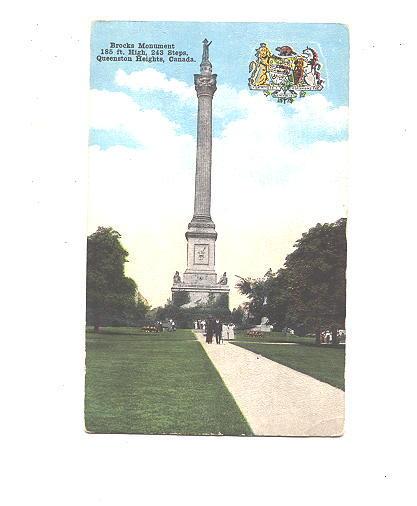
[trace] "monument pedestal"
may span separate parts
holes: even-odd
[[[180,292],[185,293],[188,295],[187,301],[180,306],[183,308],[188,308],[209,305],[215,306],[221,302],[221,295],[228,296],[230,290],[227,285],[209,284],[191,284],[182,283],[172,286],[173,301],[176,297],[176,293]],[[227,304],[229,300],[227,300],[225,305]]]
[[[192,221],[188,224],[188,229],[185,235],[187,240],[187,268],[183,274],[182,281],[180,279],[172,286],[173,299],[175,299],[175,292],[186,292],[188,295],[188,302],[181,307],[194,307],[200,305],[212,303],[214,304],[219,301],[221,294],[229,295],[229,290],[225,273],[219,281],[215,269],[215,244],[217,237],[215,226],[210,217],[194,217]]]

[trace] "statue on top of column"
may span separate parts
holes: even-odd
[[[209,42],[206,38],[202,41],[203,45],[203,50],[202,59],[202,63],[205,62],[209,61],[209,47],[212,42],[212,41]]]
[[[212,65],[210,61],[209,60],[209,47],[212,42],[212,41],[209,42],[206,38],[201,42],[203,43],[203,47],[202,60],[200,66],[200,70],[202,74],[211,74],[212,69]]]

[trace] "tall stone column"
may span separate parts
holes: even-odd
[[[211,196],[211,174],[212,152],[212,102],[213,96],[216,90],[216,81],[217,75],[212,73],[212,66],[208,59],[208,48],[206,58],[204,60],[204,52],[202,62],[200,66],[200,74],[194,74],[194,81],[198,99],[197,140],[196,164],[195,187],[194,218],[198,220],[205,219],[211,220],[210,212]]]
[[[186,232],[187,246],[187,266],[182,279],[177,271],[175,274],[172,287],[173,301],[184,296],[187,300],[187,307],[203,305],[216,300],[224,300],[228,308],[229,289],[225,272],[218,282],[215,267],[215,244],[217,237],[214,223],[211,218],[211,177],[212,155],[212,101],[216,88],[217,75],[212,73],[212,66],[209,60],[209,47],[211,43],[206,38],[203,42],[203,53],[200,68],[200,73],[194,75],[194,82],[198,100],[197,137],[194,206],[193,217]]]
[[[194,80],[195,88],[197,93],[198,101],[197,136],[196,166],[195,181],[194,213],[192,222],[201,222],[212,223],[210,214],[211,196],[211,175],[212,153],[212,102],[213,96],[216,90],[216,81],[217,75],[212,73],[212,66],[209,60],[209,52],[208,48],[210,44],[206,38],[203,42],[204,47],[203,52],[202,61],[200,65],[200,74],[194,74]]]

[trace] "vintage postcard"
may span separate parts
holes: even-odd
[[[341,436],[344,430],[345,346],[350,339],[345,327],[346,297],[346,185],[348,128],[349,38],[347,27],[339,24],[96,21],[91,27],[91,88],[87,262],[85,425],[89,433],[267,436]]]

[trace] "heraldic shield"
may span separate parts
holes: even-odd
[[[273,54],[266,43],[261,43],[256,50],[256,60],[249,63],[249,70],[250,76],[248,80],[250,90],[259,90],[263,91],[265,95],[270,95],[278,99],[279,102],[292,102],[295,98],[305,96],[307,91],[320,91],[323,89],[324,81],[321,76],[320,71],[321,67],[318,54],[315,49],[307,47],[300,53],[295,52],[292,47],[286,46],[276,47],[277,54]]]

